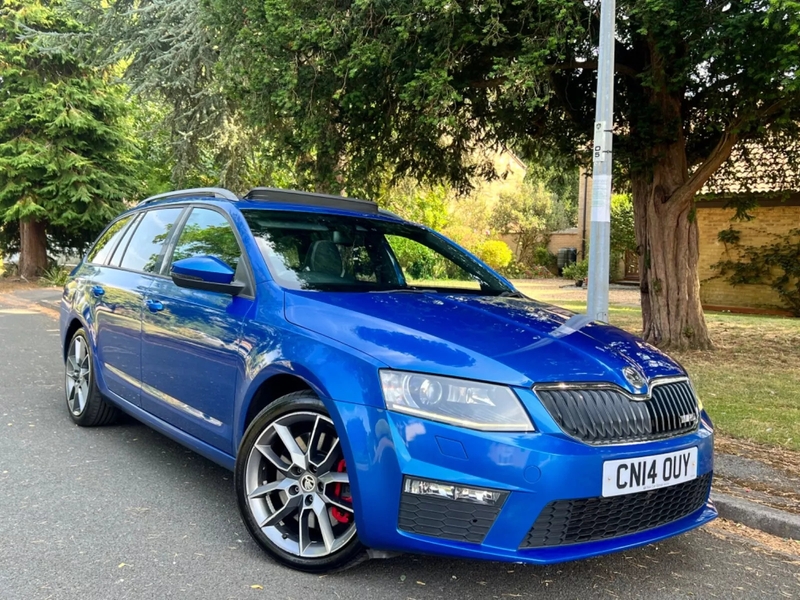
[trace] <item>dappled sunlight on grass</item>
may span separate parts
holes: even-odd
[[[778,317],[709,313],[706,318],[716,349],[710,352],[681,353],[678,357],[690,372],[700,395],[720,431],[728,435],[800,450],[800,320]]]

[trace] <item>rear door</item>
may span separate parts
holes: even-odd
[[[145,292],[153,282],[155,273],[160,268],[166,241],[174,224],[183,210],[182,206],[151,210],[132,218],[125,231],[121,233],[119,243],[102,258],[103,264],[95,265],[89,292],[95,299],[96,344],[98,365],[109,391],[123,399],[136,405],[140,405],[141,372],[141,318]]]
[[[236,271],[236,279],[245,284],[243,293],[235,297],[226,294],[178,287],[169,277],[158,278],[148,290],[143,318],[142,351],[142,408],[188,433],[222,451],[232,454],[232,419],[237,380],[241,378],[244,364],[239,348],[243,320],[254,307],[252,277],[237,232],[225,213],[208,206],[195,206],[191,210],[174,242],[171,259],[164,264],[162,272],[167,275],[172,261],[193,256],[207,255],[219,258]]]
[[[138,361],[138,351],[140,328],[138,316],[140,311],[139,303],[129,297],[126,291],[127,285],[125,274],[107,266],[118,247],[123,246],[136,226],[136,222],[140,215],[130,215],[120,219],[109,226],[88,255],[83,269],[85,285],[80,288],[81,304],[88,309],[89,315],[83,314],[86,321],[93,324],[97,365],[108,388],[117,395],[131,402],[138,402],[138,386],[117,377],[107,369],[108,364],[114,371],[125,372],[134,369]]]

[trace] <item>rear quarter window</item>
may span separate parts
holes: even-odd
[[[113,223],[100,237],[87,255],[87,262],[95,264],[104,264],[124,233],[127,226],[133,218],[131,216],[127,216]]]
[[[123,256],[131,237],[137,228],[141,216],[141,213],[134,216],[133,220],[126,230],[107,262],[109,266],[119,267]]]

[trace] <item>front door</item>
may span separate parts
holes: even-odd
[[[236,235],[227,216],[210,208],[194,206],[178,236],[170,262],[192,256],[205,255],[217,257],[236,270],[237,278],[246,285],[244,292],[235,298],[227,294],[177,287],[169,277],[158,277],[148,291],[143,314],[142,353],[142,405],[144,409],[195,437],[226,453],[233,454],[232,437],[233,408],[237,381],[242,375],[244,361],[238,349],[243,321],[254,305],[252,286]],[[161,272],[169,274],[169,263]]]

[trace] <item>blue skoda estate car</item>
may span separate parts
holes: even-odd
[[[713,463],[713,429],[683,368],[657,349],[621,330],[527,298],[480,260],[432,230],[408,222],[367,201],[258,187],[241,198],[224,189],[189,189],[149,198],[111,223],[70,277],[61,301],[61,337],[66,368],[66,401],[71,419],[81,427],[110,423],[120,410],[234,472],[239,509],[252,538],[275,560],[302,571],[321,572],[347,567],[365,556],[412,552],[528,563],[549,563],[584,558],[654,542],[696,528],[717,516],[709,500]]]

